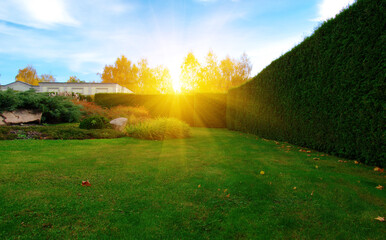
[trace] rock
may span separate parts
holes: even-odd
[[[0,126],[5,125],[7,124],[4,122],[5,117],[4,119],[0,114]]]
[[[42,115],[42,112],[38,110],[32,110],[20,109],[11,112],[5,111],[4,112],[0,114],[1,116],[0,121],[1,121],[8,125],[13,124],[18,124],[34,122],[38,122],[40,123]]]
[[[123,132],[127,124],[128,120],[129,119],[125,118],[121,117],[123,118],[117,118],[110,121],[111,126],[112,124],[113,129]]]

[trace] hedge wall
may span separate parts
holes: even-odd
[[[134,106],[144,106],[153,117],[173,117],[181,120],[192,126],[199,127],[226,128],[226,103],[227,99],[226,94],[205,94],[183,95],[162,95],[164,94],[152,95],[124,94],[95,94],[95,103],[105,107],[110,107],[119,105]]]
[[[378,0],[359,0],[348,9],[342,12],[335,18],[326,22],[309,37],[290,51],[272,63],[250,81],[238,88],[230,90],[228,94],[227,121],[227,128],[256,134],[266,138],[285,141],[353,159],[358,159],[368,164],[385,166],[385,120],[386,34],[386,1]]]

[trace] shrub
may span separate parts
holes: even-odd
[[[73,99],[72,102],[76,105],[80,107],[80,110],[82,119],[96,115],[105,116],[107,110],[97,105],[93,102],[84,101],[80,101],[76,99]]]
[[[227,95],[218,93],[209,93],[187,94],[180,95],[166,94],[138,94],[106,93],[95,94],[95,103],[103,107],[107,107],[111,108],[120,105],[135,107],[142,106],[147,109],[150,115],[154,117],[170,117],[179,119],[187,123],[192,126],[199,127],[212,127],[221,128],[226,127],[226,107]]]
[[[116,130],[110,129],[94,129],[90,130],[84,129],[80,129],[77,123],[63,124],[40,126],[0,126],[0,140],[27,139],[93,139],[112,138],[116,138],[123,137],[126,135]]]
[[[136,125],[129,125],[126,129],[128,135],[132,137],[143,139],[156,140],[160,140],[178,138],[186,138],[190,136],[190,129],[189,125],[177,119],[171,118],[159,118],[157,119],[151,119]]]
[[[341,13],[337,17],[326,22],[311,36],[287,53],[273,62],[249,82],[228,92],[227,119],[228,128],[232,130],[238,130],[256,134],[266,138],[289,142],[299,145],[316,149],[349,158],[359,159],[368,164],[385,165],[386,144],[385,133],[385,78],[386,74],[385,39],[385,20],[386,2],[373,0],[359,0],[349,8]]]
[[[107,128],[110,126],[109,121],[108,119],[102,116],[95,115],[97,116],[92,116],[81,121],[79,127],[79,128],[84,129],[102,129]]]
[[[76,122],[80,119],[80,114],[79,107],[73,104],[68,97],[58,96],[51,96],[47,93],[37,93],[33,90],[22,92],[17,92],[13,90],[9,89],[6,91],[0,92],[0,112],[7,111],[12,111],[18,109],[33,109],[42,111],[42,122],[47,123],[57,123],[72,122]]]
[[[121,106],[121,105],[108,108],[104,108],[92,102],[73,100],[73,103],[81,107],[80,111],[83,119],[89,117],[96,115],[103,116],[110,120],[117,118],[122,117],[128,118],[130,124],[136,124],[150,118],[148,111],[143,107],[139,107]]]

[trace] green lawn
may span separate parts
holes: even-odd
[[[386,179],[384,173],[374,172],[372,167],[356,164],[352,161],[338,162],[339,158],[313,151],[309,153],[299,152],[300,147],[259,139],[254,136],[226,130],[195,128],[190,139],[159,141],[138,140],[130,138],[91,140],[26,140],[0,141],[0,239],[46,239],[74,238],[178,239],[386,239],[385,223],[373,219],[379,216],[386,217],[386,191],[376,189],[376,185],[386,186]],[[91,181],[92,187],[81,187],[82,179]]]

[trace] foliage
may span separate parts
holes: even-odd
[[[228,56],[219,63],[215,54],[211,51],[209,51],[206,57],[205,65],[201,65],[192,52],[189,52],[181,66],[181,72],[180,79],[182,87],[182,92],[225,92],[232,87],[238,86],[249,79],[252,68],[252,66],[248,57],[245,52],[240,59],[241,60],[233,59]]]
[[[32,85],[38,85],[39,81],[39,78],[37,74],[36,69],[32,66],[29,65],[23,69],[19,69],[18,73],[15,78],[16,82],[17,81],[25,82]]]
[[[110,127],[109,120],[106,118],[102,116],[95,115],[84,119],[80,122],[79,127],[79,128],[84,129],[101,129],[108,128]]]
[[[28,140],[0,141],[0,239],[215,239],[364,239],[383,240],[385,235],[385,223],[373,219],[379,216],[385,217],[386,192],[375,187],[380,184],[385,186],[385,175],[366,166],[349,161],[345,163],[338,162],[339,158],[314,151],[310,153],[299,152],[299,148],[291,145],[292,150],[287,151],[288,143],[279,143],[224,129],[192,128],[192,138],[163,141],[146,141],[127,137],[115,139],[56,141],[34,141]],[[80,184],[87,179],[92,186],[84,187]],[[76,128],[80,131],[99,132],[111,130],[84,130]],[[314,157],[321,157],[316,170]]]
[[[69,80],[67,80],[67,83],[85,83],[85,81],[80,80],[78,77],[74,76],[70,76]]]
[[[61,96],[51,96],[47,93],[37,93],[33,90],[22,92],[17,92],[11,89],[6,90],[8,91],[0,91],[0,112],[5,111],[13,111],[17,109],[34,109],[42,111],[42,122],[47,123],[53,123],[76,122],[79,120],[80,114],[79,108],[72,103],[69,98]]]
[[[150,118],[150,116],[148,112],[145,108],[141,107],[137,107],[123,106],[120,105],[109,108],[102,108],[101,106],[97,105],[93,102],[90,102],[73,100],[74,104],[81,106],[80,110],[84,119],[91,116],[98,115],[103,116],[110,120],[117,118],[122,117],[128,118],[130,124],[136,124]]]
[[[168,69],[162,66],[158,66],[154,69],[149,67],[147,59],[141,59],[137,65],[133,63],[124,56],[122,54],[121,58],[116,59],[115,65],[106,65],[102,74],[100,74],[103,83],[116,83],[127,88],[136,93],[168,93],[173,92],[170,75]]]
[[[0,127],[0,140],[28,139],[91,139],[112,138],[116,138],[126,136],[119,132],[112,129],[91,129],[93,130],[80,129],[77,124],[58,124],[56,125],[34,126],[4,126]]]
[[[54,76],[50,74],[41,74],[39,80],[39,82],[55,82],[56,80]]]
[[[310,147],[349,158],[356,158],[370,164],[385,165],[386,142],[385,135],[385,80],[386,70],[385,31],[386,5],[385,1],[359,0],[348,9],[339,14],[336,18],[326,22],[309,37],[289,52],[273,62],[253,79],[240,87],[229,91],[228,98],[227,120],[228,128],[256,134],[263,137],[279,140],[283,140],[303,146]]]
[[[248,56],[244,53],[239,60],[227,57],[219,63],[214,53],[209,51],[204,65],[201,64],[191,51],[188,53],[181,66],[180,82],[181,86],[181,91],[185,93],[194,92],[225,92],[231,87],[238,86],[249,79],[252,67]],[[180,90],[173,88],[173,82],[169,70],[165,67],[161,65],[154,68],[150,67],[147,59],[142,59],[135,65],[123,55],[117,59],[114,65],[106,65],[103,71],[100,75],[103,83],[116,83],[129,89],[138,94],[169,94]]]
[[[126,129],[128,135],[135,138],[145,139],[152,140],[161,140],[179,138],[186,138],[190,136],[190,129],[189,125],[177,119],[171,118],[159,118],[155,119],[150,119],[141,123],[133,125],[128,125]]]
[[[217,128],[226,127],[226,94],[214,93],[203,93],[179,95],[169,94],[146,95],[132,94],[95,94],[95,103],[101,106],[109,108],[120,105],[135,107],[143,106],[152,117],[171,117],[179,119],[187,123],[192,126],[199,127],[213,127]]]
[[[56,80],[54,76],[50,74],[41,74],[40,77],[38,75],[35,68],[32,66],[29,65],[23,69],[19,69],[18,73],[15,78],[15,81],[18,81],[25,82],[32,85],[38,85],[40,81],[41,82],[55,82]]]

